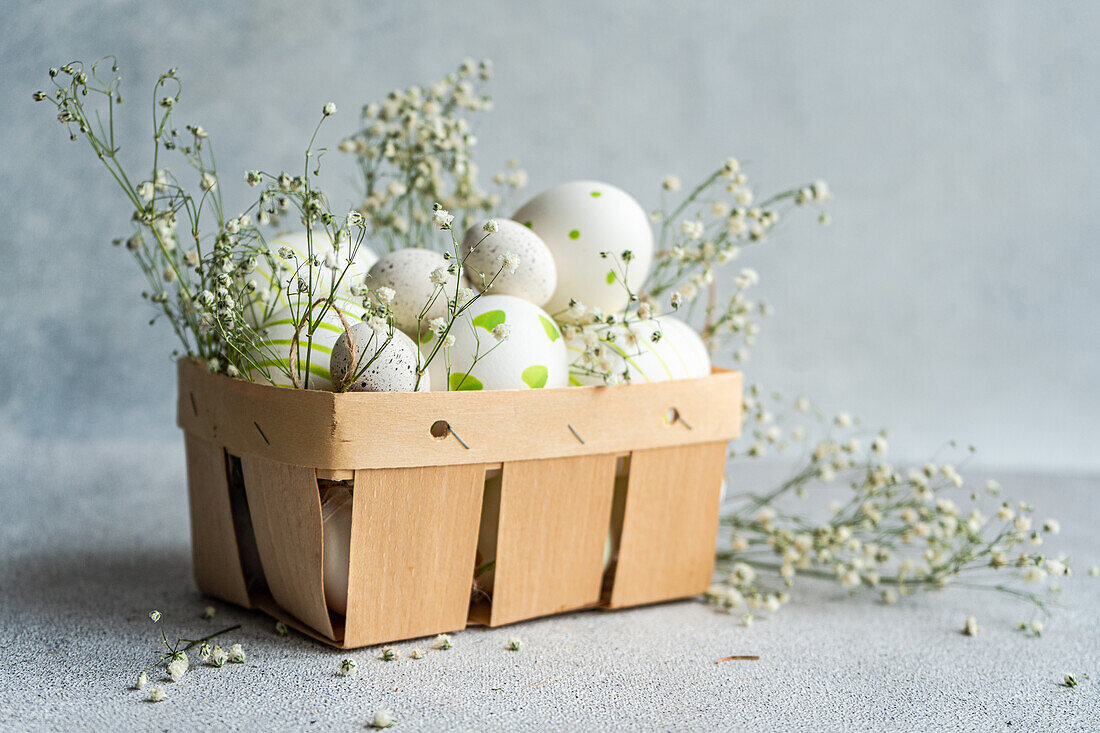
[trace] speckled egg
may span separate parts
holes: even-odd
[[[542,309],[523,299],[507,295],[483,295],[472,303],[458,318],[450,330],[456,342],[448,348],[441,349],[429,366],[433,388],[437,390],[528,389],[552,388],[566,386],[568,378],[567,354],[564,340],[554,321]],[[507,331],[507,338],[499,343],[492,331],[499,328],[499,332]],[[421,348],[428,349],[433,345],[430,341]],[[475,365],[475,355],[480,355]]]
[[[396,326],[410,335],[416,336],[419,315],[431,298],[437,287],[431,280],[432,273],[439,268],[447,268],[453,261],[447,262],[439,252],[416,248],[405,248],[382,255],[370,269],[366,284],[373,291],[386,287],[393,289],[395,293],[391,306]],[[427,322],[434,318],[446,316],[448,298],[453,298],[456,288],[457,275],[448,274],[444,285],[445,293],[440,295],[424,317],[422,330],[427,330]]]
[[[255,270],[248,276],[257,283],[256,298],[244,308],[244,318],[254,328],[264,324],[278,310],[291,304],[285,292],[288,282],[296,271],[305,274],[308,283],[308,272],[313,274],[313,295],[327,295],[334,275],[340,279],[336,295],[348,297],[354,284],[362,285],[369,268],[377,259],[377,255],[365,244],[355,245],[354,241],[344,241],[336,248],[325,231],[314,232],[312,236],[314,252],[320,260],[319,266],[307,266],[309,247],[306,231],[279,234],[267,242],[270,258],[258,255]],[[287,246],[295,253],[293,258],[283,258],[279,250]],[[355,248],[354,259],[344,272],[345,261]],[[283,284],[281,291],[276,285],[276,279]],[[310,297],[304,294],[301,299],[304,303]]]
[[[704,347],[701,356],[692,337],[699,339],[687,324],[665,316],[654,322],[632,323],[628,332],[627,327],[620,324],[611,328],[614,338],[614,343],[600,343],[610,358],[612,372],[620,375],[626,373],[630,382],[655,382],[690,378],[709,374],[709,360]],[[569,383],[582,386],[604,384],[602,376],[587,373],[578,367],[585,351],[584,336],[579,334],[567,343],[572,371]],[[658,341],[653,341],[652,336],[658,329],[662,334]]]
[[[554,293],[557,282],[556,265],[548,247],[534,231],[514,221],[495,219],[499,231],[489,234],[484,229],[485,221],[478,222],[467,231],[462,244],[465,274],[479,291],[484,291],[487,284],[492,281],[491,294],[511,295],[525,299],[542,307]],[[519,257],[519,264],[515,271],[501,270],[500,258],[506,253],[513,253]]]
[[[257,367],[249,372],[248,376],[252,381],[279,386],[294,386],[288,373],[294,364],[300,387],[321,390],[332,390],[330,365],[331,351],[345,329],[337,311],[330,309],[326,311],[321,321],[315,324],[311,343],[304,331],[299,334],[296,358],[292,358],[291,351],[297,322],[290,308],[282,308],[273,313],[270,319],[258,332],[259,342],[252,355]],[[349,324],[360,322],[364,313],[362,307],[354,301],[338,298],[335,302]],[[262,370],[266,370],[266,378]]]
[[[353,325],[339,337],[332,350],[330,362],[331,379],[335,385],[342,385],[350,376],[357,375],[353,382],[347,387],[347,391],[388,392],[411,392],[417,389],[416,373],[419,351],[409,336],[395,329],[390,333],[386,331],[376,331],[366,323],[360,322]],[[426,373],[421,380],[420,390],[425,391],[430,390],[430,376]]]
[[[511,218],[534,231],[549,248],[557,268],[557,284],[553,295],[545,305],[546,310],[556,314],[568,307],[570,299],[575,299],[590,307],[599,307],[605,312],[617,311],[627,304],[628,295],[621,282],[616,281],[615,260],[601,258],[600,252],[608,251],[619,255],[628,249],[634,255],[627,271],[627,282],[635,292],[641,287],[648,273],[653,256],[654,242],[648,216],[636,200],[620,189],[605,183],[586,181],[577,181],[557,186],[541,193],[522,206]]]

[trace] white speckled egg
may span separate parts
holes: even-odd
[[[405,248],[382,255],[370,269],[366,284],[373,292],[382,287],[388,287],[396,291],[391,307],[397,327],[415,337],[417,329],[417,317],[431,298],[436,288],[431,279],[432,272],[441,267],[445,269],[454,261],[445,260],[440,253],[430,250],[415,248]],[[453,298],[456,288],[457,275],[449,274],[445,286],[445,293],[440,295],[424,317],[422,329],[427,330],[427,322],[434,318],[446,316],[448,298]]]
[[[409,337],[395,328],[391,334],[385,331],[378,332],[366,323],[360,322],[353,325],[339,337],[332,350],[330,362],[331,379],[335,385],[342,385],[351,374],[360,374],[346,390],[351,391],[386,392],[411,392],[417,389],[416,371],[419,353],[417,347]],[[430,376],[426,373],[421,380],[421,391],[430,390]]]
[[[614,277],[615,260],[602,258],[599,252],[608,251],[619,255],[627,249],[633,253],[626,282],[637,292],[648,274],[654,251],[654,240],[648,216],[636,200],[620,189],[605,183],[586,181],[577,181],[557,186],[541,193],[522,206],[511,218],[534,231],[549,248],[557,268],[557,284],[554,294],[545,305],[546,310],[555,314],[568,307],[570,299],[575,299],[590,307],[599,307],[606,313],[621,309],[629,301],[626,289]]]
[[[492,281],[491,294],[511,295],[523,298],[541,307],[551,298],[557,286],[557,271],[553,256],[541,238],[530,229],[514,221],[497,219],[498,231],[489,235],[483,228],[485,221],[480,221],[468,229],[462,243],[465,274],[479,291],[484,291],[487,284]],[[500,256],[509,252],[519,256],[519,265],[515,272],[501,271]]]
[[[255,328],[269,320],[276,310],[291,305],[285,293],[288,282],[296,271],[307,275],[311,269],[314,277],[312,295],[328,295],[334,273],[340,280],[336,295],[348,297],[354,284],[362,285],[369,268],[377,259],[377,255],[364,244],[356,246],[354,241],[343,241],[338,247],[334,247],[331,239],[324,230],[312,233],[313,250],[320,260],[320,266],[308,267],[302,264],[308,261],[309,243],[306,231],[281,234],[267,241],[270,257],[258,256],[255,270],[248,276],[257,283],[256,299],[243,310],[246,321]],[[294,258],[284,259],[278,251],[287,246],[296,254]],[[345,273],[344,264],[354,248],[354,258]],[[282,289],[276,298],[276,279],[282,283]],[[303,294],[302,302],[310,298]]]
[[[329,366],[332,349],[344,330],[342,322],[337,313],[331,309],[327,310],[321,321],[315,324],[311,344],[304,330],[299,334],[296,360],[290,355],[297,322],[290,308],[283,308],[276,311],[258,333],[259,342],[252,355],[257,362],[257,369],[251,370],[248,376],[252,381],[279,386],[293,386],[292,380],[280,367],[290,368],[294,363],[299,382],[299,387],[320,390],[332,390],[332,385]],[[360,322],[364,313],[362,307],[354,301],[338,298],[335,302],[349,324]],[[265,378],[260,368],[266,368],[266,372],[271,381]],[[308,381],[306,372],[307,354],[309,366]]]
[[[602,348],[608,350],[612,364],[612,371],[617,374],[627,373],[630,382],[653,382],[692,378],[709,374],[709,360],[704,349],[699,353],[695,342],[698,338],[687,324],[668,317],[662,317],[656,322],[632,323],[633,345],[626,329],[622,324],[612,327],[610,332],[615,334],[614,343],[601,343]],[[605,383],[601,377],[578,370],[577,363],[585,352],[583,335],[579,334],[567,343],[572,371],[569,383],[576,385],[596,385]],[[657,329],[662,332],[660,339],[654,343],[652,336]]]
[[[433,388],[437,390],[529,389],[564,387],[568,379],[568,367],[565,343],[555,323],[542,309],[523,299],[507,295],[483,295],[472,303],[456,320],[449,333],[455,337],[455,342],[451,347],[440,350],[429,366]],[[499,326],[509,331],[508,337],[499,344],[492,331]],[[482,355],[475,365],[475,354]],[[430,341],[423,348],[428,349],[433,345]]]

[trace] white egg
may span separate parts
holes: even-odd
[[[445,259],[440,253],[430,250],[415,248],[404,248],[382,255],[370,269],[366,284],[373,292],[382,287],[390,288],[396,293],[390,305],[397,327],[415,337],[418,325],[418,317],[436,293],[437,287],[431,280],[432,273],[439,268],[445,269],[454,263]],[[449,273],[446,278],[443,292],[439,294],[423,318],[421,329],[427,332],[427,323],[434,318],[446,316],[448,299],[453,298],[456,290],[457,276]]]
[[[599,253],[607,251],[619,256],[628,249],[634,255],[627,270],[627,282],[634,291],[640,289],[648,273],[654,252],[654,240],[648,216],[638,202],[627,193],[609,184],[589,181],[577,181],[557,186],[541,193],[522,206],[511,218],[534,231],[549,248],[557,268],[557,288],[545,306],[550,313],[557,313],[568,307],[572,298],[590,307],[599,307],[605,312],[614,312],[627,304],[628,296],[623,284],[615,279],[618,265],[615,259],[604,259]]]
[[[334,612],[342,615],[346,614],[349,572],[350,538],[353,505],[351,491],[339,485],[327,491],[322,503],[323,537],[323,588],[328,607]]]
[[[507,295],[483,295],[467,307],[450,328],[456,342],[448,348],[441,348],[429,366],[432,386],[437,390],[478,390],[552,388],[567,386],[568,367],[565,343],[555,323],[542,309],[523,299]],[[499,343],[492,331],[499,326],[508,333],[507,338]],[[423,351],[431,349],[435,342],[431,341],[422,346]]]
[[[295,272],[302,275],[308,284],[311,273],[313,277],[312,296],[327,296],[335,278],[340,278],[335,293],[342,297],[350,297],[352,285],[362,285],[369,268],[377,259],[377,255],[364,244],[355,245],[354,240],[344,241],[338,247],[334,247],[331,239],[324,230],[312,233],[312,249],[320,263],[316,266],[308,265],[310,246],[306,231],[280,234],[267,242],[270,256],[258,256],[255,270],[248,276],[257,283],[256,298],[244,308],[245,319],[254,328],[264,324],[278,309],[292,305],[285,292]],[[288,247],[295,255],[285,259],[279,252]],[[354,257],[345,272],[346,260],[352,253]],[[308,296],[302,295],[302,302],[309,300]]]
[[[353,325],[339,337],[332,350],[330,361],[331,378],[335,385],[341,385],[352,375],[358,375],[349,387],[347,391],[392,392],[409,392],[417,390],[417,371],[419,352],[417,347],[409,337],[400,331],[376,331],[366,323],[360,322]],[[421,380],[421,390],[430,391],[430,376],[425,374]]]
[[[541,238],[530,229],[514,221],[497,219],[498,232],[490,234],[484,231],[485,220],[478,222],[468,229],[462,243],[463,270],[478,291],[484,291],[491,281],[491,294],[520,296],[541,307],[551,298],[557,286],[557,271],[553,256]],[[512,253],[519,257],[519,264],[514,273],[501,269],[501,257],[506,253]]]
[[[692,332],[689,326],[668,317],[661,317],[655,321],[631,323],[630,328],[620,324],[600,332],[605,339],[610,335],[614,336],[613,343],[601,342],[598,347],[605,352],[611,373],[625,375],[628,382],[656,382],[691,378],[702,374],[704,368],[709,374],[709,358],[702,364],[691,337]],[[604,384],[604,379],[598,374],[586,373],[584,362],[585,343],[583,334],[579,333],[567,343],[571,367],[570,383],[583,386]],[[653,341],[653,334],[658,330],[662,333],[658,341]],[[589,365],[590,371],[597,368]]]
[[[659,316],[658,321],[662,330],[662,341],[674,352],[677,363],[686,372],[687,378],[701,378],[711,375],[711,364],[709,352],[701,337],[690,325],[685,322],[670,316]]]
[[[332,390],[329,364],[332,350],[345,328],[336,310],[329,308],[321,317],[319,305],[313,313],[322,320],[315,322],[311,342],[304,328],[299,332],[296,359],[291,357],[294,335],[301,317],[295,318],[295,312],[288,308],[278,309],[258,332],[258,343],[252,354],[257,368],[249,370],[248,376],[252,381],[279,386],[294,386],[288,373],[293,363],[299,382],[299,387],[320,390]],[[354,301],[338,298],[335,303],[349,325],[360,322],[364,314],[362,307]],[[306,372],[307,359],[309,366],[308,380]],[[265,370],[271,382],[262,374]]]

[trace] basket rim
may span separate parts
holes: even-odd
[[[194,357],[178,359],[177,423],[185,432],[220,445],[236,455],[254,455],[290,464],[325,469],[360,469],[485,463],[607,453],[623,453],[639,449],[732,440],[740,434],[742,373],[716,367],[708,377],[662,382],[524,390],[346,393],[282,388],[211,373]],[[430,428],[442,420],[449,428],[442,436],[431,435]]]

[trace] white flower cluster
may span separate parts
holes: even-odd
[[[450,219],[444,224],[438,214],[428,219],[426,213],[431,202],[440,202],[444,210],[463,211],[462,226],[482,212],[490,211],[500,205],[501,193],[488,193],[478,184],[478,169],[473,155],[477,140],[463,112],[489,111],[492,99],[479,90],[479,85],[492,77],[492,67],[488,59],[479,64],[467,60],[453,73],[434,84],[392,91],[382,103],[366,105],[362,111],[362,130],[340,142],[339,150],[359,157],[366,195],[359,211],[389,246],[420,246],[427,224],[439,228],[450,227]],[[526,185],[527,175],[510,164],[511,171],[494,176],[494,181],[513,189]]]

